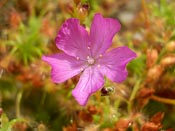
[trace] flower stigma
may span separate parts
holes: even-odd
[[[93,65],[95,62],[96,61],[92,58],[88,56],[87,57],[87,61],[89,65]]]
[[[77,57],[75,58],[78,60],[81,58]]]

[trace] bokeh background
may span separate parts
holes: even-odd
[[[29,0],[1,0],[0,3],[0,131],[94,131],[175,131],[175,13],[174,15],[175,4],[175,0]],[[100,12],[103,16],[118,19],[122,25],[120,32],[114,37],[113,41],[112,48],[124,45],[126,45],[137,53],[137,58],[127,65],[129,74],[126,80],[121,83],[113,83],[108,80],[104,88],[107,92],[99,91],[89,98],[88,104],[84,107],[79,106],[72,96],[71,91],[75,86],[78,81],[79,75],[61,84],[53,84],[50,77],[50,66],[41,60],[41,55],[62,52],[56,48],[54,40],[58,31],[65,20],[72,17],[79,19],[81,23],[88,31],[93,17],[96,12]]]

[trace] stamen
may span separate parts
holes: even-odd
[[[85,69],[81,68],[80,71],[83,71]]]
[[[88,48],[87,46],[88,50],[92,49],[88,46]]]
[[[99,63],[97,66],[99,69],[101,67]]]
[[[100,54],[99,57],[102,57],[104,55]]]

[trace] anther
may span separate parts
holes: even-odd
[[[88,50],[92,49],[88,46],[88,48],[87,46]]]
[[[81,68],[80,71],[83,71],[85,69]]]
[[[101,67],[98,63],[97,67],[100,68]]]
[[[104,55],[100,54],[99,57],[102,57]]]

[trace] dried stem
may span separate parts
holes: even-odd
[[[175,105],[175,99],[164,98],[157,96],[153,95],[151,98],[151,99],[162,103]]]

